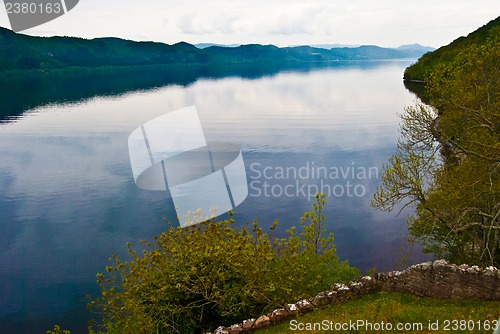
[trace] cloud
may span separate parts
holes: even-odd
[[[497,0],[482,0],[472,2],[468,0],[421,0],[417,2],[405,2],[398,0],[308,0],[255,0],[251,2],[240,0],[216,0],[208,2],[199,0],[151,0],[141,3],[130,0],[124,0],[120,3],[84,0],[67,15],[51,22],[36,30],[25,32],[34,35],[65,35],[89,38],[111,36],[134,39],[144,35],[144,39],[173,43],[183,40],[193,42],[238,43],[255,43],[283,45],[338,43],[343,44],[372,44],[391,46],[416,42],[427,45],[440,46],[472,31],[496,17],[497,13],[491,8],[498,8]],[[5,11],[0,10],[0,26],[10,27]]]
[[[202,35],[211,34],[223,34],[242,33],[241,29],[237,29],[237,24],[240,19],[240,15],[239,14],[227,12],[219,15],[209,14],[202,15],[197,12],[190,12],[183,15],[178,19],[177,26],[180,32],[187,34],[198,34]]]
[[[288,6],[275,6],[271,5],[263,7],[256,7],[249,10],[243,9],[233,9],[215,13],[196,11],[185,12],[177,21],[178,30],[182,33],[195,35],[218,34],[274,35],[314,34],[321,31],[321,23],[328,19],[328,11],[326,6],[296,4]]]
[[[271,16],[264,22],[260,25],[261,29],[260,34],[313,34],[318,33],[318,23],[322,22],[325,14],[329,9],[325,6],[309,6],[300,5],[298,6],[289,7]]]
[[[177,19],[176,26],[178,31],[183,34],[196,35],[224,35],[269,38],[273,36],[288,36],[292,38],[300,36],[314,36],[319,40],[327,38],[339,40],[346,36],[343,41],[353,43],[347,36],[355,36],[359,40],[368,39],[381,30],[386,34],[384,27],[394,28],[392,23],[398,22],[399,26],[407,24],[407,22],[401,22],[401,16],[393,1],[386,1],[386,6],[376,5],[372,2],[356,2],[338,1],[333,4],[318,0],[308,3],[294,0],[287,4],[283,1],[274,1],[250,7],[244,6],[240,7],[236,6],[237,1],[232,5],[222,6],[224,10],[215,11],[207,6],[201,6],[194,10],[186,11]],[[408,16],[404,13],[403,18]],[[376,37],[380,37],[379,33]]]

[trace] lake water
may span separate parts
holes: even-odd
[[[57,102],[32,108],[13,120],[0,124],[0,333],[45,333],[55,322],[75,333],[84,333],[89,315],[86,309],[87,294],[98,295],[95,273],[102,271],[113,252],[125,258],[125,242],[135,245],[142,239],[151,239],[165,228],[164,217],[171,221],[176,221],[174,205],[165,192],[141,190],[135,185],[130,164],[127,140],[132,131],[151,119],[184,107],[195,105],[207,140],[221,141],[235,145],[242,151],[250,194],[235,211],[237,225],[256,219],[264,226],[279,218],[281,232],[295,224],[312,203],[309,193],[317,189],[328,193],[326,211],[328,230],[334,232],[338,255],[364,271],[374,267],[381,271],[395,269],[403,256],[401,249],[412,247],[406,241],[406,214],[384,213],[370,207],[370,199],[380,182],[381,167],[395,150],[398,135],[399,113],[416,98],[403,87],[402,74],[409,61],[375,62],[300,71],[289,71],[250,78],[236,76],[213,79],[199,79],[187,85],[171,85],[116,95],[83,99],[76,102]],[[418,262],[426,258],[415,246],[406,264]]]

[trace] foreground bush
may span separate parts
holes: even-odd
[[[286,238],[273,237],[271,233],[278,223],[270,227],[270,233],[265,233],[256,221],[252,226],[235,227],[233,219],[219,222],[210,221],[186,228],[170,227],[152,242],[142,242],[146,248],[140,255],[128,245],[131,261],[123,262],[114,255],[111,260],[113,264],[106,267],[106,273],[97,275],[102,295],[90,304],[91,308],[103,315],[103,322],[93,326],[104,333],[196,333],[214,329],[220,325],[228,325],[253,316],[257,316],[272,309],[328,289],[332,283],[350,280],[359,275],[358,270],[339,260],[335,253],[332,234],[326,236],[325,219],[323,213],[324,195],[318,195],[311,212],[306,212],[301,220],[302,231],[298,233],[295,228],[288,230]]]

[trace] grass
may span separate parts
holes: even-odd
[[[492,333],[500,314],[500,301],[445,300],[417,297],[410,294],[381,292],[362,297],[362,298],[331,306],[302,315],[270,328],[258,331],[259,334],[297,333],[331,333],[335,332],[352,333]],[[409,327],[406,329],[397,329],[398,324]],[[364,321],[359,327],[355,326],[357,321]],[[344,324],[344,329],[338,327]]]

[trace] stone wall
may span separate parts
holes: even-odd
[[[467,299],[490,300],[500,300],[500,270],[494,267],[490,267],[483,269],[476,266],[448,264],[445,260],[439,260],[432,263],[430,262],[415,265],[410,267],[404,271],[399,271],[377,274],[376,278],[383,291],[387,291],[408,292],[419,296],[432,297],[446,299]]]
[[[500,270],[494,267],[482,268],[475,266],[448,264],[444,259],[433,262],[428,262],[411,266],[403,271],[394,271],[386,273],[379,273],[371,277],[367,276],[347,284],[334,284],[330,290],[323,292],[312,298],[303,300],[293,304],[289,304],[284,308],[275,310],[256,319],[249,319],[229,327],[219,327],[213,334],[231,334],[250,333],[258,329],[266,328],[285,321],[299,314],[307,313],[316,308],[339,303],[351,299],[358,298],[364,295],[379,291],[412,293],[419,296],[452,299],[500,300]]]

